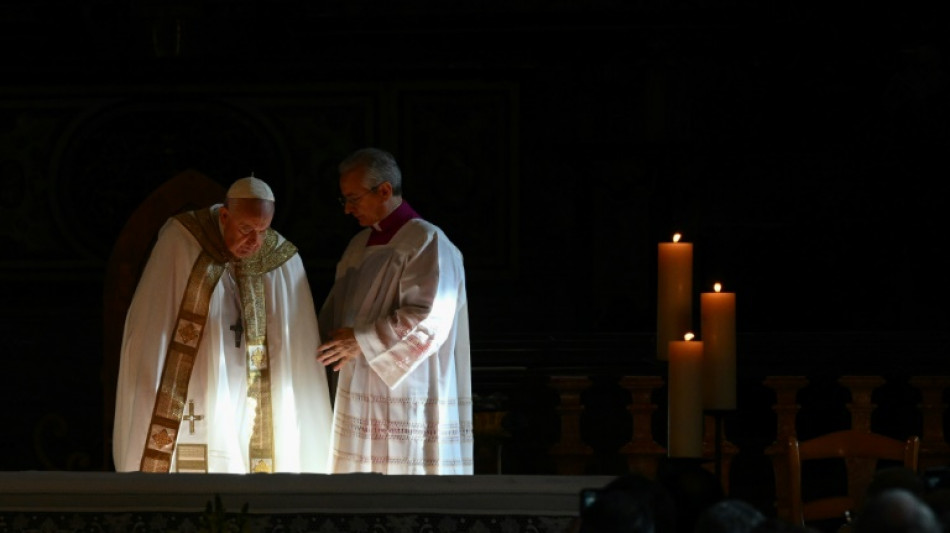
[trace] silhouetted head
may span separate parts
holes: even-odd
[[[675,533],[675,517],[673,503],[665,489],[656,482],[638,474],[628,474],[616,478],[598,491],[596,500],[580,512],[578,533]]]
[[[854,523],[853,528],[853,533],[942,533],[942,527],[931,507],[915,494],[904,488],[891,488],[882,491],[868,498],[865,502]]]
[[[754,528],[762,523],[766,518],[764,514],[751,504],[742,500],[734,499],[725,499],[713,504],[700,513],[694,526],[694,533],[748,533]]]

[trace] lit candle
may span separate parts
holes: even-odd
[[[721,283],[715,283],[713,292],[701,293],[701,337],[704,343],[703,370],[704,376],[703,400],[705,408],[711,410],[732,410],[736,408],[736,322],[735,317],[736,305],[735,292],[721,292]]]
[[[686,333],[683,341],[669,341],[668,402],[668,443],[667,448],[669,457],[703,457],[703,413],[702,378],[703,342],[693,340],[693,333]]]
[[[664,361],[668,360],[668,342],[681,339],[686,332],[692,330],[692,262],[693,250],[692,243],[680,242],[681,235],[678,233],[673,236],[673,242],[658,243],[657,335],[657,358]]]

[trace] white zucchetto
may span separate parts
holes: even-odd
[[[252,176],[239,179],[232,184],[228,190],[226,197],[233,199],[245,198],[275,201],[275,198],[271,189],[265,182]]]

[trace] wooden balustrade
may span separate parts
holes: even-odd
[[[851,414],[851,429],[867,432],[871,432],[871,416],[877,405],[872,402],[872,392],[886,382],[881,376],[853,376],[849,375],[839,378],[838,383],[850,390],[852,401],[846,405]]]
[[[657,376],[627,376],[622,378],[620,382],[621,386],[630,392],[631,402],[627,407],[632,417],[632,432],[631,439],[621,448],[620,453],[626,457],[630,472],[638,472],[652,478],[656,476],[659,459],[666,456],[667,450],[655,441],[652,431],[652,417],[657,408],[652,399],[654,392],[664,385],[664,380]]]
[[[770,446],[766,448],[764,453],[772,458],[773,472],[776,483],[775,503],[777,517],[789,519],[790,515],[789,500],[789,495],[785,489],[788,483],[788,465],[783,442],[787,442],[788,437],[797,436],[796,425],[796,417],[801,407],[797,400],[798,392],[808,384],[809,380],[802,376],[768,376],[763,383],[774,390],[777,399],[772,409],[777,414],[776,438]]]
[[[629,471],[655,477],[668,451],[654,437],[659,407],[653,396],[666,384],[661,376],[639,375],[622,377],[617,384],[629,393],[630,402],[625,406],[632,423],[630,438],[616,450]],[[580,418],[585,408],[581,395],[593,382],[586,376],[554,376],[547,382],[561,398],[557,408],[560,418],[559,440],[550,450],[559,474],[590,474],[585,469],[596,463],[593,448],[584,441],[580,428]],[[763,453],[772,465],[774,476],[775,513],[779,517],[788,517],[788,495],[781,492],[786,485],[787,467],[784,444],[790,436],[798,436],[797,417],[802,408],[799,402],[800,391],[813,384],[804,376],[767,376],[761,384],[774,392],[775,402],[771,407],[776,416],[775,439],[761,451],[751,450],[745,453]],[[947,403],[943,400],[950,385],[950,376],[913,376],[906,382],[920,393],[920,401],[915,405],[919,411],[921,423],[917,433],[921,438],[919,471],[950,464],[950,446],[945,437]],[[743,451],[726,436],[724,420],[740,424],[744,423],[741,413],[706,413],[704,432],[704,460],[715,460],[717,438],[719,445],[718,471],[726,493],[730,493],[733,461]],[[845,405],[851,416],[850,428],[871,432],[873,416],[878,405],[873,401],[878,390],[889,381],[885,377],[869,375],[843,375],[835,382],[850,392],[850,400]],[[712,462],[705,462],[704,467],[711,468]]]
[[[581,393],[591,385],[591,381],[585,376],[552,376],[549,381],[550,385],[557,391],[560,398],[560,403],[557,408],[561,422],[560,440],[551,448],[550,452],[555,461],[558,474],[575,475],[585,474],[586,465],[593,453],[593,449],[582,441],[580,429],[580,416],[584,408],[581,399]]]
[[[921,403],[917,405],[922,414],[921,443],[919,462],[919,467],[921,471],[934,467],[950,465],[950,448],[944,436],[944,414],[947,406],[943,401],[944,393],[950,384],[950,376],[914,376],[908,382],[921,392]]]

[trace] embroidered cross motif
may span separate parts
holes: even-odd
[[[183,420],[187,420],[189,423],[189,434],[195,434],[195,421],[203,420],[203,415],[196,415],[195,412],[194,401],[189,399],[189,405],[188,414],[183,416]]]
[[[164,448],[174,442],[174,438],[169,434],[168,430],[163,428],[162,431],[154,433],[151,438],[152,440],[158,447],[160,449]]]
[[[189,321],[182,321],[177,331],[179,337],[184,344],[189,345],[193,345],[195,341],[199,336],[200,332],[197,326],[193,323]]]

